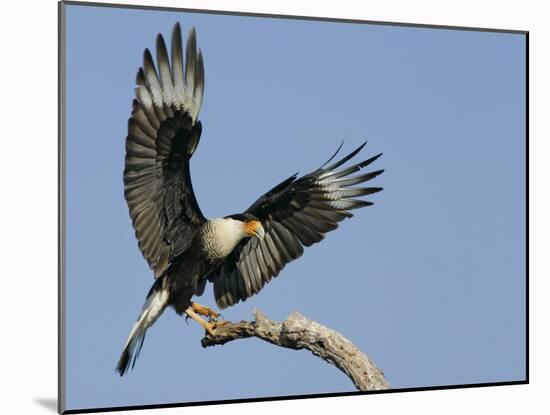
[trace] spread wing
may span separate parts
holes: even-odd
[[[183,64],[181,30],[178,23],[173,29],[170,60],[162,35],[158,35],[156,43],[156,68],[149,50],[145,49],[143,67],[139,69],[136,81],[137,85],[132,114],[129,120],[124,174],[124,192],[140,250],[157,278],[166,270],[175,256],[187,249],[197,229],[205,220],[195,198],[190,177],[189,161],[199,142],[201,131],[201,125],[197,118],[201,105],[204,88],[204,70],[201,50],[197,50],[195,31],[191,30],[187,41],[185,70]]]
[[[354,175],[358,171],[374,162],[381,154],[340,170],[336,170],[360,152],[365,143],[347,156],[327,167],[340,149],[320,168],[311,173],[299,178],[294,175],[285,180],[258,199],[245,213],[253,216],[261,221],[265,231],[265,239],[250,238],[242,241],[218,268],[209,275],[209,280],[213,282],[215,299],[220,308],[228,307],[257,293],[290,262],[300,257],[303,253],[303,246],[307,247],[322,240],[326,233],[336,229],[340,221],[353,216],[350,210],[372,205],[374,203],[356,198],[382,191],[381,187],[350,187],[368,181],[380,175],[384,170],[379,170],[364,174]]]

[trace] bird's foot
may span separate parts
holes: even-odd
[[[194,312],[198,314],[203,316],[208,317],[209,321],[215,321],[222,315],[211,308],[207,306],[205,306],[195,302],[191,302],[191,307]]]
[[[196,321],[205,329],[208,334],[214,336],[215,326],[221,323],[214,320],[215,321],[206,321],[200,317],[201,316],[192,309],[194,308],[190,306],[185,312],[186,316],[186,320],[188,316],[189,317]]]

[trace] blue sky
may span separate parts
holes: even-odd
[[[74,6],[67,6],[67,276],[67,409],[352,391],[354,386],[340,371],[307,353],[280,349],[254,338],[204,350],[200,345],[201,328],[168,310],[150,330],[135,370],[122,379],[115,373],[115,364],[154,278],[138,250],[123,194],[124,144],[136,73],[145,47],[153,48],[157,32],[169,37],[174,23],[179,20],[185,33],[195,25],[205,61],[206,87],[201,116],[204,134],[190,166],[196,195],[205,216],[214,217],[242,211],[267,189],[298,170],[304,174],[322,164],[344,138],[346,151],[369,139],[362,157],[384,152],[374,167],[387,169],[374,183],[386,189],[371,198],[376,205],[362,210],[289,266],[258,295],[222,313],[229,320],[251,319],[254,306],[273,319],[282,320],[295,310],[344,334],[375,361],[395,388],[518,380],[524,379],[525,287],[525,44],[523,35],[465,31]],[[199,302],[214,305],[210,287]]]

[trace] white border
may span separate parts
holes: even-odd
[[[57,33],[57,6],[54,0],[8,2],[3,7],[0,27],[2,43],[0,102],[2,118],[0,177],[2,194],[1,198],[2,288],[0,300],[2,329],[0,348],[3,413],[52,414],[37,400],[52,399],[56,396],[57,356]],[[544,299],[550,276],[545,259],[548,255],[542,237],[548,233],[547,165],[543,158],[548,152],[548,112],[547,101],[549,65],[549,25],[543,2],[529,1],[518,2],[467,0],[457,1],[389,0],[375,4],[348,0],[323,3],[303,0],[161,1],[134,0],[138,4],[148,5],[385,21],[530,30],[531,190],[530,222],[537,225],[531,227],[531,363],[531,385],[300,400],[142,411],[136,413],[216,414],[223,410],[226,415],[287,412],[386,413],[458,414],[486,412],[503,414],[523,412],[537,413],[537,407],[547,407],[548,381],[548,323],[543,323],[544,315],[548,315],[548,301]]]

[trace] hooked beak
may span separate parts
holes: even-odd
[[[261,240],[263,239],[265,235],[265,231],[260,221],[254,220],[250,221],[245,224],[247,234],[253,237],[255,237]]]

